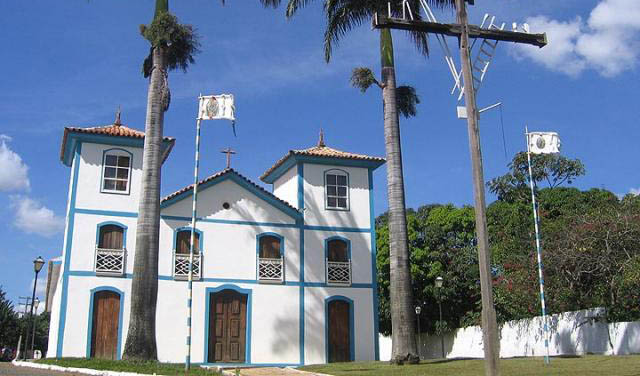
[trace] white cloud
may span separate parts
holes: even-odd
[[[522,58],[528,58],[552,70],[576,77],[588,68],[594,70],[605,77],[614,77],[637,66],[640,56],[640,0],[601,0],[599,4],[592,10],[586,23],[580,16],[571,21],[557,21],[544,16],[528,18],[526,22],[531,25],[532,32],[546,32],[549,42],[546,47],[539,49],[535,47],[520,45],[514,46],[516,56]]]
[[[631,188],[629,192],[630,193],[634,195],[640,195],[640,188]]]
[[[38,202],[28,197],[20,196],[11,196],[12,201],[11,205],[15,212],[14,226],[27,233],[32,233],[48,237],[56,234],[63,230],[64,226],[64,222],[63,218],[56,216],[53,211],[44,206]]]
[[[0,191],[8,192],[23,191],[28,191],[30,188],[30,184],[28,176],[28,166],[24,163],[19,155],[9,148],[10,147],[6,144],[11,141],[11,137],[4,135],[0,135]]]

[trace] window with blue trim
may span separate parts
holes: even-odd
[[[176,231],[175,237],[174,262],[173,272],[174,279],[185,280],[189,278],[189,267],[191,260],[193,261],[191,270],[193,279],[198,281],[201,277],[201,265],[202,257],[200,253],[201,244],[200,233],[197,231],[194,232],[193,259],[192,260],[190,255],[191,241],[191,229],[187,228]]]
[[[283,266],[282,243],[283,239],[278,236],[270,235],[260,235],[258,238],[258,280],[266,282],[282,282],[284,279]]]
[[[325,207],[328,209],[349,210],[349,178],[347,173],[341,170],[334,169],[325,172]]]
[[[107,224],[99,226],[98,241],[96,245],[95,264],[95,271],[97,275],[118,276],[123,275],[125,268],[124,228],[115,224]]]
[[[326,246],[327,257],[326,264],[326,279],[328,284],[341,285],[351,285],[351,264],[349,248],[347,241],[340,239],[332,239],[327,241]]]
[[[128,194],[130,189],[131,163],[131,157],[129,153],[123,150],[114,149],[104,153],[103,166],[101,188],[101,192],[114,193]]]

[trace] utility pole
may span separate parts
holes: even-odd
[[[467,16],[465,0],[456,0],[457,18],[461,26],[460,43],[461,62],[463,75],[465,106],[466,104],[469,145],[471,157],[475,210],[476,233],[480,276],[482,308],[482,322],[485,363],[485,375],[490,376],[500,376],[499,361],[499,341],[497,327],[497,322],[492,291],[492,282],[486,213],[486,207],[482,157],[478,125],[478,114],[476,104],[475,90],[473,80],[469,47],[468,17]]]
[[[476,103],[476,91],[470,54],[469,37],[497,41],[505,41],[535,45],[541,48],[547,44],[546,34],[531,34],[527,32],[510,31],[491,29],[486,29],[473,25],[469,25],[466,7],[466,1],[473,5],[474,0],[455,0],[457,19],[457,24],[449,24],[392,18],[390,10],[388,16],[376,14],[373,21],[374,28],[388,28],[413,31],[420,31],[435,34],[453,36],[458,37],[460,45],[460,57],[462,68],[463,90],[465,102],[472,170],[472,175],[475,210],[476,233],[479,263],[482,305],[482,323],[485,365],[485,375],[490,376],[500,376],[499,359],[499,341],[496,316],[493,298],[491,267],[486,215],[486,205],[481,147],[478,123],[479,115]]]

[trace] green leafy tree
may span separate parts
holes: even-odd
[[[565,183],[571,184],[576,178],[585,174],[585,168],[581,161],[577,159],[570,159],[558,154],[532,154],[531,159],[533,181],[536,186],[541,182],[546,182],[549,188],[554,188]],[[529,174],[527,156],[527,152],[521,152],[516,154],[512,160],[508,165],[510,171],[504,175],[493,179],[487,183],[490,191],[498,196],[498,199],[511,201],[518,200],[524,200],[528,197],[529,181]]]
[[[390,29],[381,29],[379,49],[381,60],[381,79],[377,82],[368,68],[357,68],[352,77],[353,83],[363,91],[374,82],[382,89],[385,143],[387,162],[387,192],[389,208],[390,244],[390,295],[393,303],[390,307],[392,319],[392,362],[397,364],[418,362],[417,349],[414,337],[415,329],[413,292],[409,264],[409,253],[408,236],[401,151],[399,120],[399,111],[407,116],[415,113],[415,105],[419,100],[411,88],[401,88],[400,93],[405,93],[401,97],[397,89],[392,35]],[[368,24],[376,12],[387,12],[389,2],[392,14],[401,15],[403,0],[324,0],[324,14],[327,24],[324,35],[324,50],[325,60],[329,62],[335,45],[347,34],[354,29],[364,24]],[[409,31],[409,35],[420,53],[426,54],[428,50],[426,33]],[[293,16],[301,8],[312,2],[311,0],[288,0],[286,11],[287,18]],[[415,19],[421,19],[419,0],[409,0],[410,5]],[[431,4],[442,7],[452,6],[452,0],[426,0]],[[277,6],[282,0],[265,0],[264,3]]]
[[[6,298],[6,292],[2,290],[2,286],[0,286],[0,347],[4,346],[8,346],[12,347],[16,346],[20,330],[17,314],[14,310],[14,307],[11,301]]]
[[[169,12],[168,0],[157,0],[153,22],[148,26],[140,26],[141,35],[151,43],[151,52],[144,62],[143,67],[144,77],[149,77],[143,158],[142,178],[138,211],[131,300],[131,311],[123,358],[130,359],[153,360],[157,359],[156,331],[156,313],[158,282],[159,235],[161,171],[163,148],[163,132],[164,114],[169,107],[170,95],[168,80],[168,71],[180,68],[185,71],[190,64],[194,63],[194,56],[198,51],[199,45],[192,26],[179,24],[177,18]]]

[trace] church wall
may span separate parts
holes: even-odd
[[[321,287],[305,288],[305,364],[327,363],[326,352],[326,319],[325,300],[330,297],[339,296],[353,300],[354,317],[353,328],[354,332],[353,337],[354,341],[353,348],[355,352],[354,357],[356,361],[363,361],[374,360],[375,354],[374,344],[373,305],[371,289],[367,288]]]
[[[304,190],[305,224],[315,226],[327,226],[370,229],[368,169],[364,168],[311,164],[304,164]],[[349,176],[349,206],[349,210],[325,210],[324,172],[331,169],[338,169],[347,172]]]
[[[297,198],[298,191],[297,168],[295,165],[291,168],[273,183],[273,193],[282,200],[286,201],[296,208],[298,207],[298,196]]]
[[[78,186],[76,201],[76,208],[88,208],[96,210],[122,211],[127,212],[137,211],[138,207],[138,197],[140,190],[142,171],[142,149],[133,147],[118,146],[90,143],[86,142],[82,144],[81,162],[79,167]],[[132,165],[130,181],[130,190],[128,194],[110,193],[101,193],[101,183],[103,163],[103,152],[110,149],[119,149],[129,151],[132,155]]]
[[[287,223],[294,224],[295,220],[237,184],[230,180],[225,180],[207,189],[200,188],[198,195],[198,217],[215,220],[256,222]],[[191,219],[192,211],[192,196],[188,195],[186,198],[166,207],[161,210],[162,215],[179,216]],[[229,203],[231,207],[227,210],[222,207],[225,202]]]
[[[338,236],[348,240],[350,244],[352,268],[352,283],[361,284],[372,284],[372,278],[371,236],[369,232],[345,232],[331,231],[305,230],[305,282],[326,282],[325,269],[325,240],[332,237]]]

